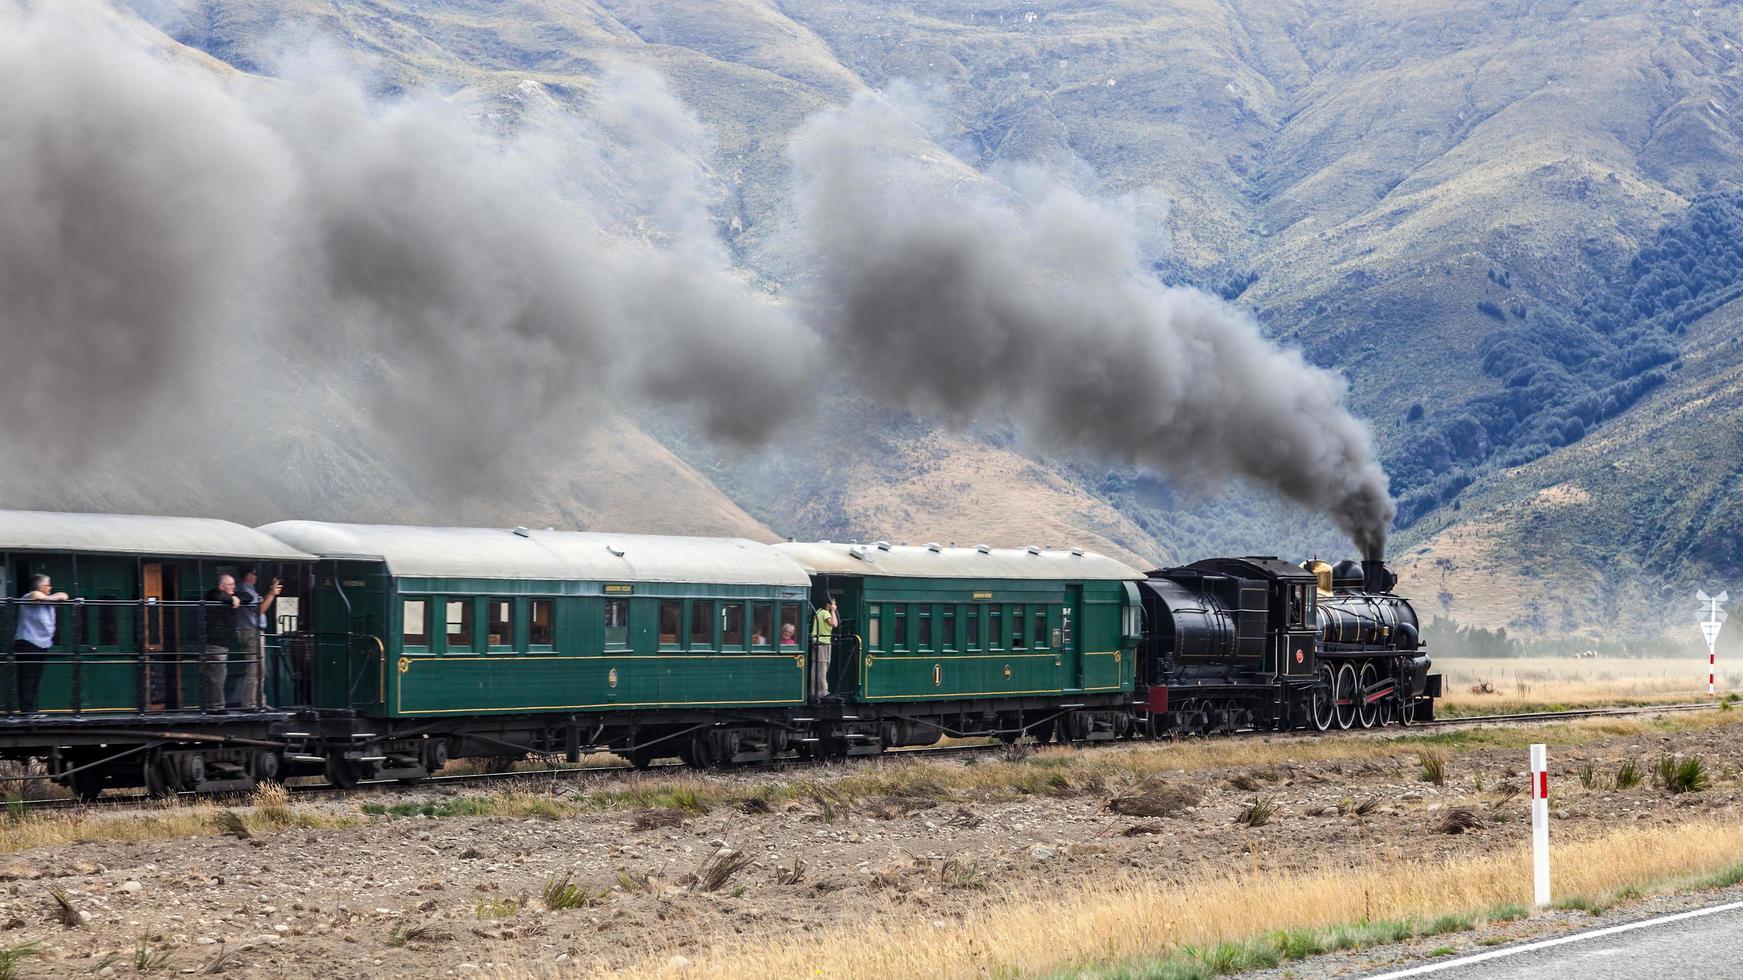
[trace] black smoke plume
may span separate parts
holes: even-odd
[[[894,405],[963,424],[980,413],[1009,413],[1049,445],[1129,461],[1207,486],[1237,476],[1330,515],[1367,555],[1380,555],[1395,510],[1367,428],[1346,410],[1341,378],[1266,340],[1254,320],[1204,292],[1160,286],[1144,267],[1133,222],[1112,206],[1026,172],[995,192],[931,145],[912,113],[885,95],[864,93],[847,106],[815,116],[794,136],[790,152],[799,184],[802,227],[822,264],[816,308],[837,321],[828,339],[849,373],[874,395]]]
[[[13,460],[28,459],[46,475],[166,426],[233,444],[270,437],[272,427],[237,407],[271,398],[284,414],[318,415],[294,390],[327,389],[382,443],[426,465],[431,481],[480,473],[497,453],[539,438],[563,438],[624,401],[686,406],[710,436],[759,440],[803,407],[814,338],[783,309],[748,287],[694,214],[663,213],[637,226],[623,212],[655,199],[672,212],[706,208],[691,187],[636,187],[636,180],[690,181],[688,148],[670,145],[702,131],[651,75],[611,73],[599,89],[600,118],[577,121],[533,105],[509,135],[487,130],[462,103],[418,95],[381,103],[331,65],[311,64],[272,80],[227,71],[161,39],[154,49],[143,26],[84,4],[46,3],[29,10],[0,2],[0,334],[9,366],[0,394]],[[618,187],[585,179],[610,166]]]

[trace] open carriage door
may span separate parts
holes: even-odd
[[[1066,585],[1066,597],[1062,609],[1061,651],[1065,659],[1063,674],[1064,687],[1070,690],[1081,690],[1084,686],[1084,661],[1081,644],[1081,620],[1083,609],[1083,586],[1079,584]]]
[[[141,597],[143,601],[142,648],[149,665],[148,702],[150,711],[161,711],[171,704],[181,705],[181,671],[176,668],[179,660],[173,648],[179,635],[176,610],[165,605],[175,597],[175,568],[162,563],[147,562],[141,565]]]

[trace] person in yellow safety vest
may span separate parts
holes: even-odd
[[[831,596],[826,607],[819,607],[815,612],[812,633],[813,666],[812,683],[812,694],[820,701],[828,695],[828,675],[833,647],[833,632],[840,624],[836,600]]]

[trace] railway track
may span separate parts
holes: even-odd
[[[607,774],[628,775],[638,772],[626,763],[592,766],[573,766],[500,772],[436,775],[406,784],[393,780],[360,781],[357,791],[344,791],[325,784],[293,784],[286,788],[296,796],[351,796],[365,789],[425,788],[479,784],[509,784]],[[1383,729],[1353,729],[1349,731],[1407,735],[1415,731],[1469,726],[1551,722],[1599,717],[1621,717],[1718,709],[1715,702],[1685,703],[1468,716],[1438,719],[1409,726],[1388,726]],[[10,801],[5,805],[15,812],[125,808],[154,802],[144,794],[109,795],[88,803],[70,798]],[[932,758],[982,754],[1004,750],[1007,746],[993,739],[982,743],[897,749],[865,758],[882,759],[921,756]],[[729,771],[746,773],[763,772],[815,765],[814,760],[782,759],[770,762],[736,765]],[[1234,733],[1234,737],[1314,737],[1320,733],[1247,730]],[[686,771],[684,763],[654,764],[641,772]],[[1129,742],[1084,742],[1084,748]],[[184,793],[179,796],[190,800],[200,798],[198,794]],[[204,798],[221,802],[227,797],[215,796]]]

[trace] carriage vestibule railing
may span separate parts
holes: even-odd
[[[212,602],[147,599],[91,599],[76,597],[56,602],[11,598],[0,599],[0,718],[15,721],[27,713],[55,717],[241,711],[253,703],[278,708],[309,704],[314,643],[293,615],[277,615],[256,650],[244,650],[227,620],[238,615],[231,607]],[[53,608],[53,642],[45,654],[18,643],[20,618],[30,606]],[[207,651],[212,646],[225,646],[223,653]]]

